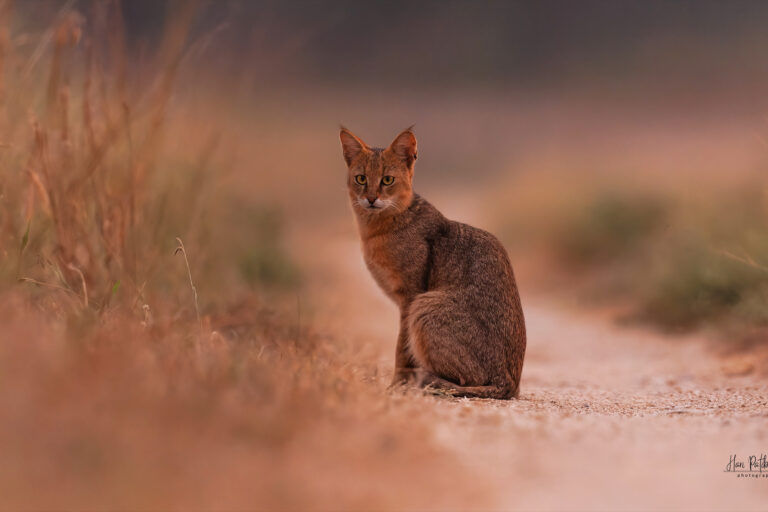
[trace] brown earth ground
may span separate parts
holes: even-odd
[[[378,475],[374,495],[390,495],[390,499],[380,505],[409,509],[414,507],[561,510],[641,510],[648,509],[707,510],[765,509],[768,499],[768,478],[740,478],[724,471],[732,454],[742,460],[768,452],[768,383],[750,358],[718,356],[702,335],[669,337],[643,328],[616,326],[607,314],[574,312],[563,301],[537,289],[524,265],[517,268],[528,328],[528,346],[520,399],[511,401],[454,399],[409,392],[388,399],[388,415],[411,415],[416,423],[429,425],[428,436],[441,457],[426,474],[411,474],[404,483],[396,468]],[[354,365],[371,368],[383,391],[390,376],[397,330],[397,309],[376,287],[362,262],[352,215],[335,223],[306,223],[294,226],[290,241],[308,277],[305,301],[310,304],[313,327],[356,349]],[[484,226],[470,200],[438,196],[437,206],[452,205],[444,211],[450,217]],[[360,476],[334,477],[332,473],[324,478],[325,492],[342,498],[365,479]],[[397,431],[395,439],[408,435]]]

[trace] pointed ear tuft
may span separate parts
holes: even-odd
[[[392,152],[401,157],[406,163],[410,167],[417,158],[417,141],[415,135],[412,130],[412,126],[398,135],[390,145],[389,148]]]
[[[360,139],[353,134],[348,130],[342,126],[340,133],[340,138],[342,146],[344,158],[348,166],[349,166],[354,158],[362,151],[368,149],[367,145]]]

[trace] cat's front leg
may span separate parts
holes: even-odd
[[[395,386],[408,383],[414,376],[414,371],[416,365],[411,355],[408,345],[408,341],[407,320],[405,315],[401,315],[400,328],[398,336],[396,349],[394,374],[391,386]]]

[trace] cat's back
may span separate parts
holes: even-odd
[[[434,246],[435,280],[434,285],[456,287],[471,289],[482,289],[485,294],[501,299],[510,294],[517,294],[513,271],[506,250],[501,242],[492,234],[482,229],[456,221],[446,221],[443,235],[436,240]]]

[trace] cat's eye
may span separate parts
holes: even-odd
[[[382,184],[386,186],[392,185],[394,181],[395,178],[392,176],[383,176],[382,180]]]
[[[357,184],[362,185],[366,184],[367,180],[366,176],[364,175],[356,175],[354,179]]]

